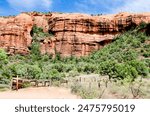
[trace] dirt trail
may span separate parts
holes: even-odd
[[[40,87],[38,88],[31,88],[21,89],[17,91],[10,91],[0,92],[0,99],[77,99],[81,98],[77,96],[72,94],[69,89],[56,87]]]

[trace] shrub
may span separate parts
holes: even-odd
[[[59,72],[63,72],[64,68],[64,65],[60,62],[61,63],[56,63],[52,64],[52,67],[50,68],[55,69]]]
[[[84,99],[91,99],[98,98],[98,93],[96,92],[91,88],[92,89],[88,88],[87,88],[78,83],[74,83],[71,87],[71,92],[77,94],[83,98]]]
[[[146,28],[147,24],[148,23],[142,22],[141,22],[139,26],[140,29]]]
[[[0,49],[0,61],[2,61],[8,58],[7,54],[6,53],[3,49]]]
[[[38,42],[32,42],[31,49],[31,54],[36,56],[40,56],[40,46]]]
[[[81,84],[78,83],[74,83],[71,87],[71,92],[74,93],[78,93],[79,89],[80,91],[82,87]]]
[[[52,80],[60,80],[61,79],[63,75],[56,70],[57,69],[53,69],[49,71],[50,77]]]
[[[31,83],[29,82],[23,82],[23,83],[22,87],[25,88],[31,87]]]
[[[68,72],[69,75],[67,76],[72,77],[79,76],[79,72],[76,70],[72,70]]]
[[[138,73],[136,69],[136,68],[133,67],[127,64],[116,64],[115,67],[115,71],[114,72],[115,78],[121,79],[125,79],[126,78],[130,80],[128,81],[131,81],[138,77]]]
[[[40,75],[42,72],[39,66],[35,64],[36,65],[29,65],[27,66],[28,70],[27,68],[28,73],[28,77],[31,79],[39,79],[40,77]]]
[[[48,32],[44,32],[42,27],[38,27],[35,25],[34,25],[32,30],[31,35],[32,36],[34,41],[37,42],[41,42],[39,41],[46,39],[44,38],[54,36],[52,32],[50,30],[49,34]]]
[[[0,49],[0,69],[1,69],[3,65],[8,63],[8,57],[6,53],[3,49]]]
[[[134,67],[137,71],[139,75],[144,76],[144,77],[148,75],[149,71],[148,72],[148,68],[144,62],[136,60],[132,60],[134,61],[129,61],[128,64]]]

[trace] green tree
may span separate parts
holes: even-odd
[[[1,69],[3,65],[8,63],[8,57],[6,53],[3,49],[0,49],[0,67]]]

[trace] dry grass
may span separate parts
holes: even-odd
[[[73,93],[75,93],[79,95],[83,98],[86,99],[88,98],[93,99],[93,98],[100,99],[143,99],[150,98],[150,79],[137,79],[133,82],[119,81],[118,79],[117,81],[113,80],[109,80],[107,76],[101,76],[93,74],[91,75],[83,75],[75,77],[73,80],[70,80],[68,86],[71,87]]]

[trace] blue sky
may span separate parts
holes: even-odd
[[[75,12],[93,14],[109,14],[121,12],[150,12],[150,0],[0,0],[0,16],[15,15],[16,15],[21,12],[30,11],[36,11],[47,12],[51,11],[56,12]]]

